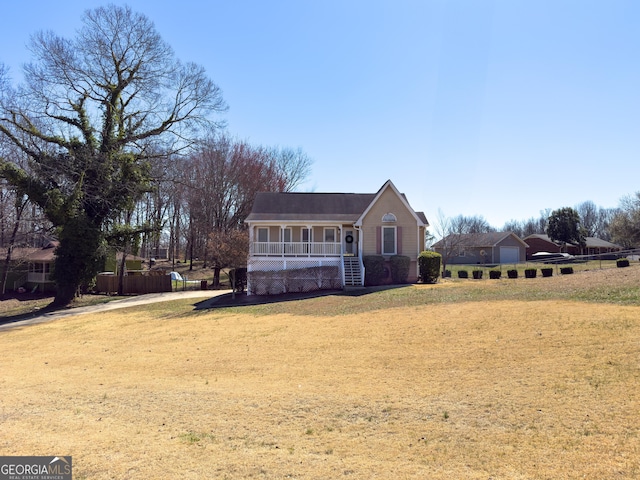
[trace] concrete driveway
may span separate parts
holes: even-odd
[[[74,315],[88,314],[153,303],[192,298],[206,299],[232,292],[230,290],[196,290],[192,291],[170,292],[156,293],[136,296],[95,305],[67,309],[49,312],[45,312],[40,314],[36,313],[33,317],[16,321],[11,321],[4,323],[0,319],[0,331],[7,330],[13,328],[47,322]]]

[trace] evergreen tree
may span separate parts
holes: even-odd
[[[581,226],[579,213],[574,209],[569,207],[565,207],[552,211],[549,217],[547,229],[547,234],[553,242],[561,242],[564,246],[568,243],[573,243],[582,246],[586,245],[585,233]]]

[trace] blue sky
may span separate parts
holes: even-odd
[[[621,197],[640,191],[640,2],[617,0],[447,0],[285,0],[192,1],[132,0],[126,4],[149,17],[180,59],[202,64],[221,89],[230,108],[225,116],[230,134],[258,145],[302,148],[314,161],[312,175],[301,191],[374,193],[390,178],[416,210],[422,210],[433,223],[440,209],[447,216],[482,215],[497,229],[510,219],[538,218],[541,210],[576,205],[589,199],[602,207],[616,207]],[[42,29],[73,37],[85,9],[108,3],[93,0],[37,1],[4,4],[0,27],[0,58],[18,78],[21,63],[30,59],[26,45],[31,34]]]

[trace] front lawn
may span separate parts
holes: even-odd
[[[453,281],[388,289],[361,295],[339,295],[268,305],[196,311],[192,299],[67,318],[1,332],[0,446],[4,455],[73,455],[74,479],[279,478],[496,478],[637,478],[640,474],[640,373],[637,344],[640,333],[639,268],[631,267],[547,278],[489,281]]]

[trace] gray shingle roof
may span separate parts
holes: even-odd
[[[620,245],[615,244],[605,240],[595,237],[585,237],[585,246],[588,248],[602,248],[621,249]],[[545,234],[532,234],[524,238],[525,242],[529,238],[536,238],[552,243],[561,244],[561,242],[553,242],[549,236]],[[569,244],[572,245],[577,245],[575,244]]]
[[[257,221],[261,220],[274,221],[281,221],[285,220],[292,221],[351,221],[355,222],[375,197],[375,194],[320,193],[260,193],[256,196],[251,213],[247,216],[247,221]]]
[[[375,199],[378,193],[363,194],[353,193],[311,193],[289,192],[280,193],[272,192],[263,192],[257,194],[251,211],[246,220],[248,222],[265,221],[283,222],[281,221],[338,222],[351,223],[356,222]],[[428,224],[426,217],[423,212],[415,212],[419,219],[426,224]]]
[[[509,236],[512,235],[522,242],[520,238],[511,231],[505,232],[491,232],[483,233],[463,234],[458,237],[455,233],[456,239],[456,245],[463,247],[473,247],[477,248],[482,247],[493,247],[499,244],[503,240]],[[440,240],[433,245],[434,248],[441,248],[444,244],[444,240]]]

